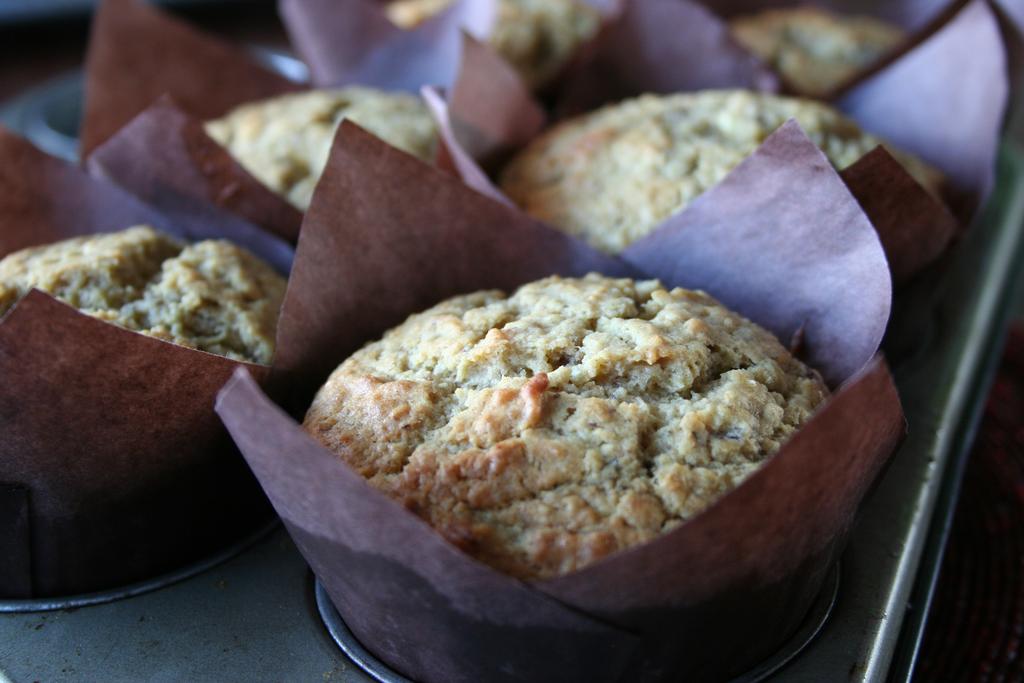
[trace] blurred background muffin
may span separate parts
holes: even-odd
[[[648,95],[617,103],[561,123],[532,142],[503,169],[499,184],[508,197],[530,214],[609,253],[617,253],[645,235],[719,181],[787,120],[794,118],[839,170],[859,160],[883,141],[867,133],[837,111],[819,102],[737,90],[722,90],[664,96]],[[920,183],[938,195],[942,176],[916,158],[888,148]]]
[[[553,78],[569,61],[578,47],[596,34],[602,20],[598,11],[581,0],[499,0],[499,13],[490,37],[491,46],[518,70],[524,81],[532,87],[540,87]],[[401,28],[412,28],[448,7],[454,0],[393,0],[387,4],[387,17]]]
[[[318,90],[286,95],[240,106],[223,117],[206,123],[206,132],[229,151],[245,169],[269,188],[284,197],[297,208],[303,211],[308,208],[313,192],[326,164],[336,129],[346,118],[389,143],[425,161],[433,161],[437,142],[435,124],[422,100],[416,95],[359,87],[348,87],[335,90]]]
[[[804,6],[793,8],[774,9],[735,18],[730,23],[733,34],[742,45],[780,74],[798,94],[814,97],[825,96],[844,84],[858,72],[872,66],[896,48],[907,37],[899,27],[869,16],[835,14],[816,7]]]

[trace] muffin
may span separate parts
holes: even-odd
[[[844,84],[858,72],[871,66],[895,49],[906,37],[902,29],[873,17],[854,15],[838,15],[812,6],[769,10],[733,19],[730,24],[734,36],[740,44],[773,68],[800,94],[815,97],[825,96]]]
[[[211,240],[185,245],[147,226],[137,226],[122,231],[80,237],[12,253],[0,260],[0,317],[33,288],[43,291],[83,312],[125,328],[177,344],[243,361],[268,364],[273,354],[278,315],[287,282],[270,267],[245,250],[225,241]]]
[[[286,95],[240,106],[220,119],[207,122],[206,133],[227,149],[245,169],[269,188],[284,197],[300,211],[308,208],[313,192],[326,164],[336,129],[344,118],[352,121],[392,145],[426,161],[433,161],[437,143],[437,132],[429,111],[419,97],[405,93],[381,91],[360,86],[333,90],[318,90]]]
[[[609,253],[618,253],[721,180],[780,126],[793,117],[838,169],[846,168],[882,142],[830,107],[814,101],[739,91],[705,91],[667,96],[646,95],[609,106],[562,123],[533,141],[504,168],[499,183],[506,195],[528,213]],[[936,195],[942,182],[938,173],[914,157],[890,149],[913,176]]]
[[[595,35],[600,27],[601,19],[599,12],[581,0],[500,0],[498,17],[490,37],[490,43],[494,49],[516,68],[525,82],[532,87],[540,87],[553,78],[570,60],[578,47]],[[400,28],[412,28],[449,6],[453,0],[393,0],[386,7],[387,17]]]
[[[749,476],[807,421],[828,396],[819,375],[794,358],[771,333],[732,312],[703,292],[664,288],[659,282],[591,276],[575,279],[552,277],[525,285],[509,296],[493,290],[455,297],[411,318],[343,361],[320,390],[307,413],[303,427],[378,488],[427,521],[453,543],[480,560],[513,576],[531,580],[561,575],[670,530],[698,514]]]

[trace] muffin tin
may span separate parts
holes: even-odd
[[[846,680],[906,679],[911,671],[955,498],[962,464],[995,365],[1024,251],[1024,157],[1008,144],[1001,155],[998,188],[979,220],[944,261],[899,293],[886,349],[895,370],[910,427],[909,436],[863,510],[832,589],[826,589],[802,633],[773,658],[740,680]],[[76,600],[0,604],[0,672],[14,680],[287,680],[400,681],[348,634],[286,534],[279,527],[247,547],[229,549],[217,557],[167,577],[100,596],[114,601],[95,605],[97,595]],[[73,158],[82,80],[76,73],[39,87],[0,113],[0,119],[52,153]],[[280,69],[295,69],[295,63],[272,54]]]

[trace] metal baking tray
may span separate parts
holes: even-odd
[[[944,261],[899,293],[886,345],[907,414],[910,433],[862,511],[832,590],[826,592],[800,636],[744,680],[803,681],[859,681],[906,680],[910,677],[951,518],[963,464],[995,368],[1024,260],[1024,155],[1008,141],[1000,154],[997,189],[980,217]],[[90,605],[0,604],[0,681],[132,681],[317,680],[350,683],[389,679],[390,673],[352,639],[317,594],[312,574],[284,531],[278,528],[256,542],[174,576],[132,588],[130,597]],[[38,87],[0,111],[0,120],[56,154],[73,158],[81,82],[77,74]],[[371,671],[364,670],[337,645],[335,637]]]

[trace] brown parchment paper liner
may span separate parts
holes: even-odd
[[[435,120],[453,128],[448,134],[457,139],[472,159],[479,160],[485,166],[500,163],[508,152],[527,143],[542,130],[546,122],[546,114],[513,68],[490,49],[464,32],[457,77],[450,91],[448,116],[442,117],[435,116]]]
[[[0,411],[3,418],[0,465],[0,598],[48,597],[101,590],[146,578],[200,558],[251,530],[267,518],[266,502],[211,408],[216,391],[241,363],[150,338],[92,318],[38,291],[31,292],[0,320]],[[146,223],[188,239],[190,232],[123,192],[37,150],[28,143],[0,128],[0,257],[19,249],[70,237]],[[267,367],[244,365],[257,378],[267,375]]]
[[[115,183],[172,218],[190,217],[197,212],[209,215],[207,223],[261,235],[259,226],[292,243],[297,240],[303,214],[243,169],[228,152],[205,133],[203,123],[180,109],[165,95],[155,104],[141,113],[95,150],[85,162],[89,173]]]
[[[722,274],[709,290],[740,291],[737,282],[750,282],[744,305],[760,323],[777,330],[800,321],[807,346],[840,389],[816,417],[754,476],[699,518],[652,542],[555,581],[523,582],[504,576],[454,549],[422,521],[379,492],[315,442],[240,372],[220,395],[217,409],[290,531],[350,627],[365,646],[407,676],[424,682],[498,680],[716,680],[745,669],[775,649],[803,618],[849,528],[856,506],[903,432],[902,412],[885,363],[872,357],[889,311],[890,289],[884,254],[871,226],[821,153],[791,124],[777,133],[732,176],[735,190],[761,197],[736,208],[712,196],[695,210],[720,227],[715,237],[740,249],[749,210],[773,229],[758,237],[762,260]],[[407,316],[448,296],[485,287],[509,288],[551,273],[628,272],[631,268],[468,188],[463,184],[344,122],[303,226],[279,333],[279,364],[301,411],[322,379],[351,351]],[[789,224],[791,182],[817,204],[813,231]],[[782,288],[760,272],[777,259],[790,264],[790,282]],[[675,252],[679,268],[720,254]],[[824,335],[835,319],[851,326],[843,335]],[[775,303],[788,299],[801,306],[798,316]],[[850,291],[844,296],[831,286],[842,281]],[[648,269],[639,253],[631,269]],[[840,255],[827,269],[817,262]]]
[[[961,228],[959,222],[947,207],[921,186],[885,148],[880,146],[840,172],[841,177],[875,227],[888,259],[895,284],[902,285],[938,259],[952,243]]]
[[[313,83],[318,87],[359,84],[389,89],[417,91],[424,85],[449,86],[455,81],[462,44],[461,35],[464,30],[481,40],[486,40],[497,16],[497,0],[456,0],[449,7],[410,30],[401,29],[387,20],[382,3],[371,0],[279,0],[279,10],[294,47],[310,68]]]
[[[181,213],[203,212],[202,205],[209,204],[222,210],[216,214],[229,223],[237,223],[227,212],[294,243],[301,221],[301,212],[249,174],[226,151],[206,135],[200,119],[220,114],[257,96],[271,96],[301,88],[262,67],[246,53],[212,36],[199,33],[155,8],[133,0],[103,0],[93,26],[86,69],[86,103],[82,123],[82,156],[89,170],[127,189],[177,220]],[[148,45],[159,52],[140,56]],[[102,130],[102,139],[88,132]]]
[[[887,254],[894,281],[901,285],[940,256],[958,231],[958,223],[947,207],[922,187],[887,150],[880,146],[841,172],[841,176],[875,226]],[[507,151],[521,145],[529,130],[540,132],[539,121],[529,129],[514,129],[512,119],[535,103],[528,91],[505,89],[501,109],[479,104],[484,98],[484,87],[478,84],[498,80],[487,76],[497,68],[485,55],[480,58],[467,46],[460,76],[454,93],[463,92],[459,113],[455,113],[438,91],[432,88],[424,88],[422,94],[436,121],[445,152],[441,166],[452,171],[474,190],[511,206],[515,206],[491,181],[481,164],[496,157],[492,150]],[[490,117],[487,133],[467,122],[486,121]],[[673,222],[671,217],[655,230],[655,235],[666,229]],[[488,150],[489,157],[482,153],[474,150]],[[515,136],[503,132],[516,130]],[[465,79],[461,74],[474,74]],[[797,195],[793,201],[803,201]]]
[[[835,105],[872,133],[876,133],[901,149],[915,154],[944,171],[956,193],[966,196],[955,206],[963,217],[968,217],[992,185],[998,136],[1007,100],[1006,54],[997,19],[987,0],[903,0],[865,5],[850,1],[813,2],[847,14],[876,11],[916,31],[904,46],[883,64],[860,73],[834,100]],[[725,36],[718,42],[678,39],[681,34],[720,36],[729,29],[722,18],[688,0],[630,0],[619,19],[612,24],[590,60],[566,86],[560,110],[574,114],[600,104],[649,91],[662,93],[710,87],[753,87],[749,73],[750,56]],[[762,3],[708,1],[704,5],[727,14],[764,8]]]
[[[85,68],[85,97],[80,139],[80,156],[84,159],[100,144],[160,97],[168,94],[187,111],[202,119],[215,118],[244,102],[266,98],[300,89],[299,85],[260,65],[239,48],[207,35],[139,0],[102,0],[93,19]]]

